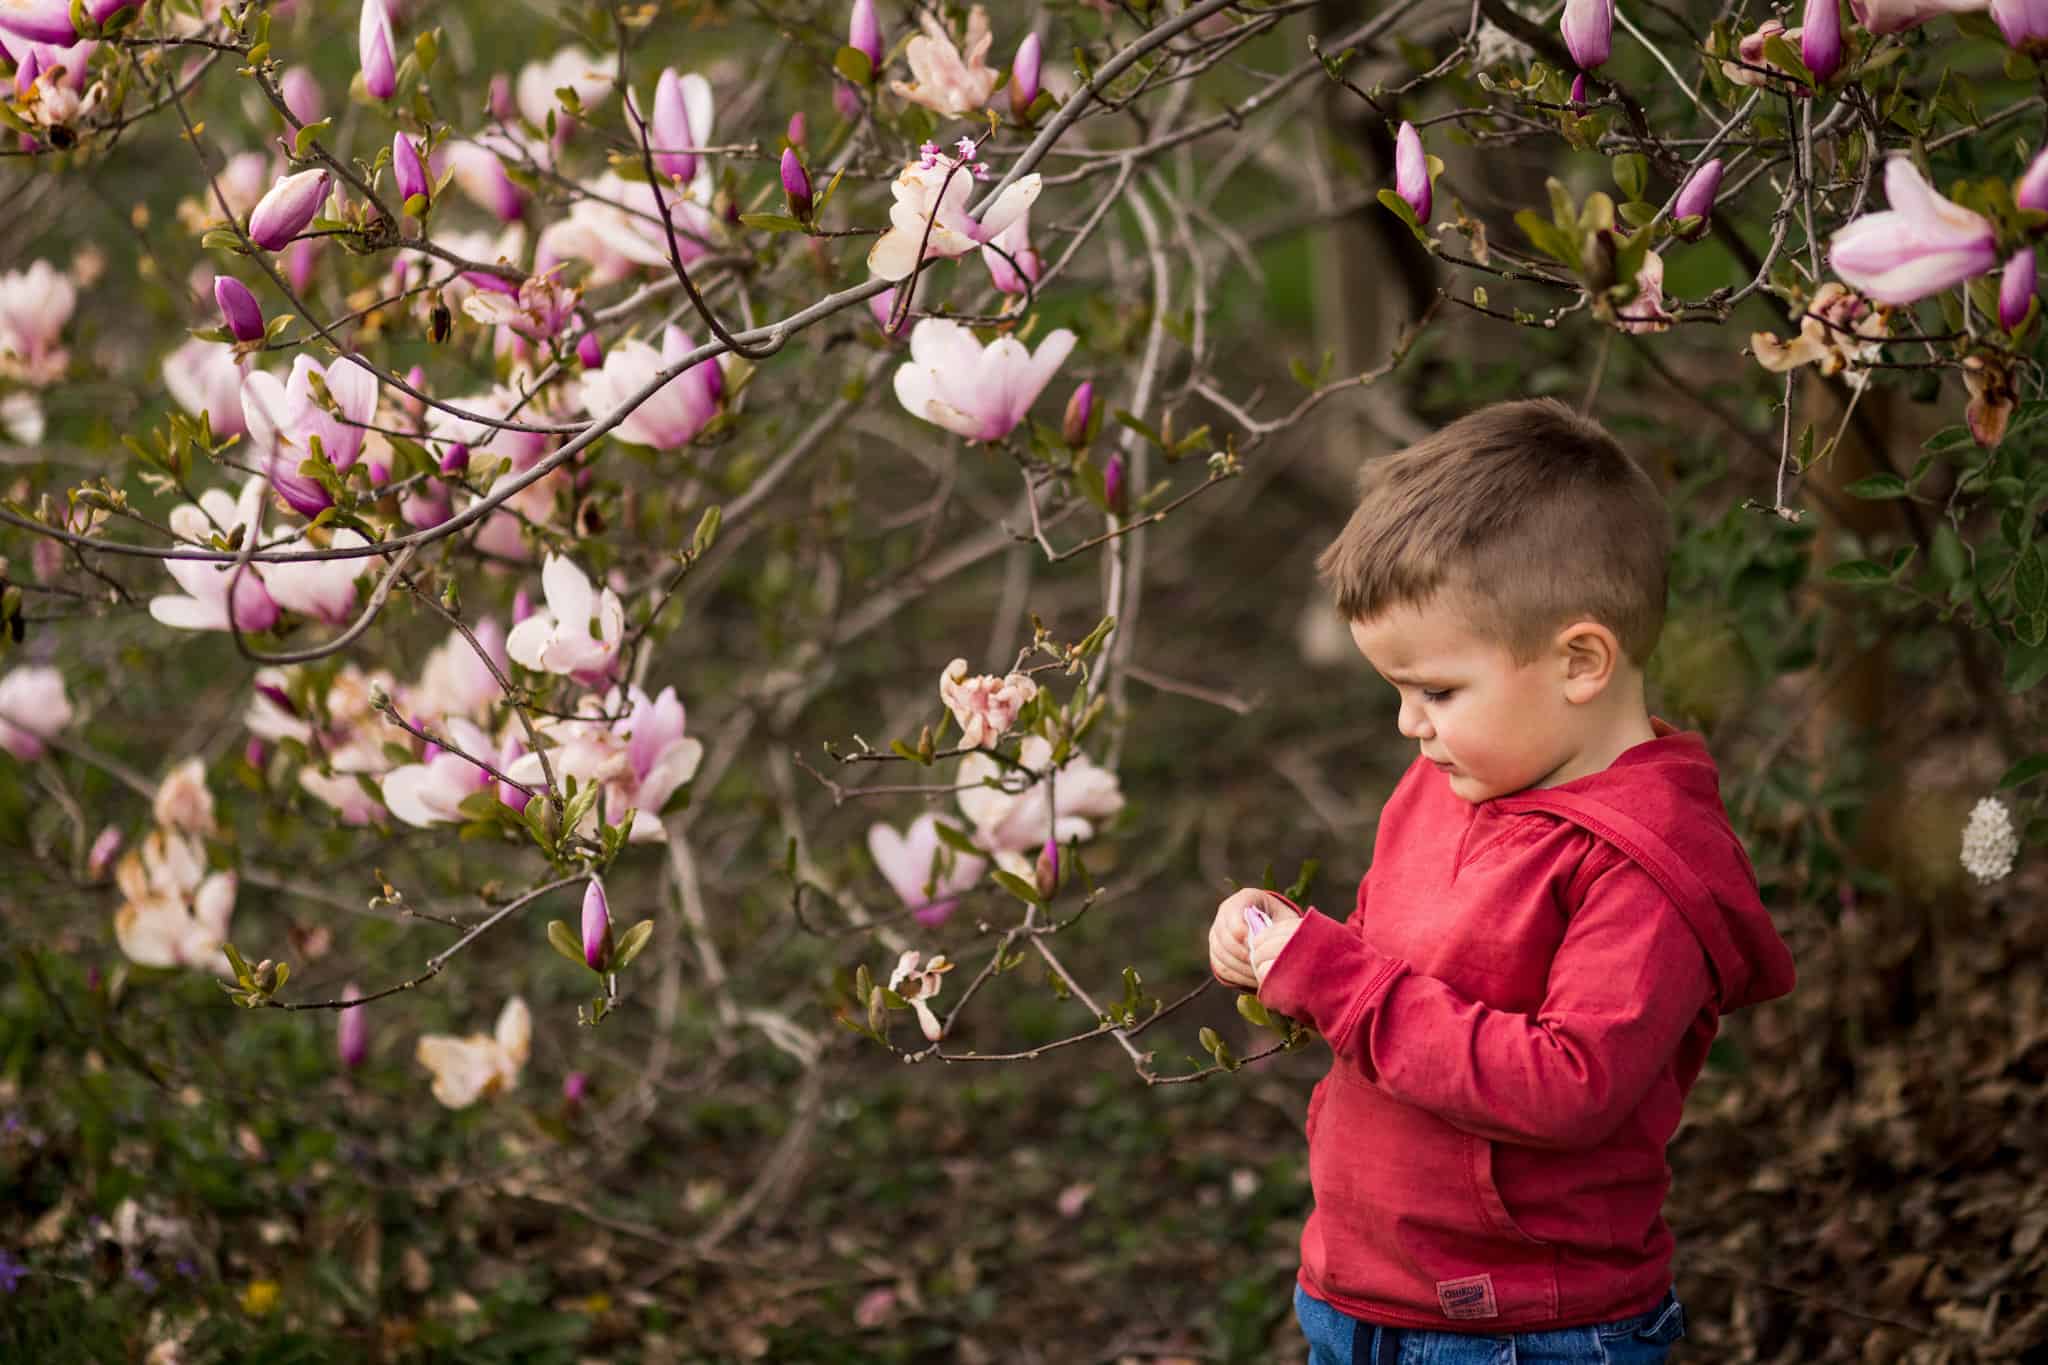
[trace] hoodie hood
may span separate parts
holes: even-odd
[[[1727,819],[1719,792],[1717,771],[1701,737],[1653,720],[1657,738],[1630,748],[1607,768],[1552,788],[1528,790],[1497,800],[1502,812],[1543,811],[1566,818],[1621,850],[1653,877],[1676,904],[1709,958],[1716,985],[1716,1008],[1721,1013],[1781,996],[1791,991],[1795,978],[1792,957],[1761,901],[1749,860]]]

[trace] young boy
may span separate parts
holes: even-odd
[[[1239,891],[1220,904],[1208,940],[1215,976],[1318,1030],[1334,1055],[1306,1116],[1314,1207],[1304,1231],[1295,1305],[1316,1365],[1660,1363],[1685,1326],[1672,1286],[1673,1238],[1659,1211],[1670,1180],[1664,1153],[1724,1012],[1788,992],[1794,971],[1719,799],[1716,769],[1702,742],[1647,714],[1642,668],[1662,627],[1671,532],[1660,492],[1602,428],[1553,401],[1492,405],[1367,468],[1357,510],[1318,563],[1364,657],[1400,694],[1398,729],[1421,750],[1382,811],[1370,870],[1344,923],[1262,891]],[[1271,921],[1249,933],[1247,908]]]

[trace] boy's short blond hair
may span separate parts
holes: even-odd
[[[1649,477],[1601,425],[1553,399],[1496,403],[1459,419],[1411,446],[1368,463],[1360,476],[1361,497],[1342,533],[1318,558],[1318,569],[1346,620],[1369,620],[1392,608],[1427,604],[1441,594],[1480,636],[1508,648],[1519,662],[1536,658],[1557,628],[1587,618],[1609,627],[1633,663],[1642,667],[1654,648],[1663,622],[1672,536],[1664,497]]]

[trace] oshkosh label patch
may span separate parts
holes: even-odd
[[[1492,1318],[1499,1315],[1490,1273],[1437,1282],[1436,1288],[1441,1308],[1447,1318],[1455,1320]]]

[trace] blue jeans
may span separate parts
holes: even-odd
[[[1295,1310],[1310,1347],[1309,1365],[1664,1365],[1670,1346],[1685,1334],[1685,1312],[1673,1291],[1648,1313],[1612,1322],[1558,1330],[1491,1335],[1379,1326],[1353,1318],[1296,1286]]]

